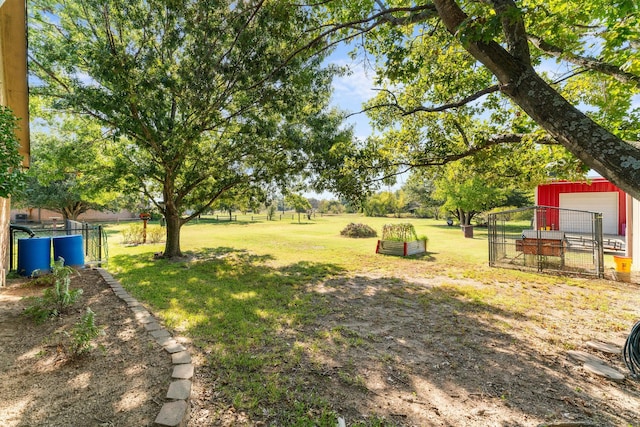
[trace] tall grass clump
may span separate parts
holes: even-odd
[[[402,223],[400,224],[385,224],[383,227],[382,240],[401,241],[410,241],[419,240],[417,235],[415,231],[414,225],[410,223]]]

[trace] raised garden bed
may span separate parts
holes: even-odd
[[[378,240],[376,251],[376,253],[405,256],[418,254],[426,252],[426,240],[418,240],[406,242],[387,240]]]
[[[383,227],[382,239],[377,242],[376,253],[404,256],[414,255],[426,252],[427,237],[420,238],[416,235],[415,230],[412,224],[388,224]]]

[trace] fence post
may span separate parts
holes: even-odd
[[[10,246],[9,255],[9,266],[8,271],[14,270],[13,265],[14,267],[14,256],[15,258],[14,249],[14,237],[15,232],[14,231],[10,231],[10,237],[9,248]]]
[[[101,261],[102,259],[102,225],[98,225],[98,231],[97,229],[98,237],[97,236],[98,243],[98,267],[102,267]]]
[[[89,251],[89,227],[88,223],[82,223],[82,227],[81,232],[84,240],[85,246],[85,257],[88,255]]]
[[[593,213],[595,226],[594,229],[597,238],[593,240],[597,242],[597,273],[599,278],[604,278],[604,244],[603,240],[602,219],[602,213]]]

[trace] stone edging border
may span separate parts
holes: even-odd
[[[173,367],[170,384],[166,396],[166,400],[154,422],[155,426],[180,427],[185,426],[189,415],[189,403],[194,372],[191,356],[185,347],[173,339],[170,333],[159,324],[152,314],[147,311],[145,307],[129,294],[113,276],[102,268],[95,268],[118,297],[124,301],[133,312],[136,319],[155,340],[161,346],[171,355]]]

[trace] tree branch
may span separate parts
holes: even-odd
[[[529,48],[527,40],[527,35],[523,21],[520,16],[521,12],[513,0],[492,0],[491,2],[497,15],[501,18],[503,33],[507,42],[508,50],[513,56],[527,65],[531,66],[531,61]]]
[[[440,157],[429,158],[425,157],[416,161],[407,161],[395,162],[385,165],[388,168],[402,168],[397,171],[372,180],[371,182],[377,182],[397,176],[417,168],[438,166],[442,166],[467,157],[470,157],[486,149],[503,144],[512,144],[521,142],[529,135],[525,134],[497,134],[489,137],[480,144],[473,144],[467,143],[468,148],[464,151],[457,153],[453,153]],[[542,145],[556,145],[560,144],[550,136],[546,135],[537,138],[535,142]],[[463,130],[459,127],[459,131],[464,134]]]
[[[352,113],[346,116],[346,118],[380,108],[387,108],[389,107],[398,109],[401,112],[402,116],[406,116],[420,112],[425,112],[429,113],[434,112],[442,112],[451,109],[461,107],[480,98],[485,95],[500,91],[500,85],[494,85],[481,90],[460,100],[438,106],[428,107],[422,106],[411,109],[406,109],[400,106],[394,94],[390,91],[386,89],[371,89],[373,90],[384,91],[394,98],[395,102],[379,104],[366,108],[358,112]]]
[[[548,43],[539,37],[529,33],[528,37],[529,41],[540,50],[554,57],[562,59],[593,71],[608,75],[623,83],[632,84],[640,88],[640,76],[623,71],[620,67],[601,61],[595,58],[576,55],[552,44]]]
[[[317,53],[323,52],[340,43],[351,40],[363,34],[384,23],[389,23],[393,25],[408,25],[414,23],[421,22],[427,19],[437,16],[436,7],[431,3],[413,7],[400,7],[383,9],[367,17],[338,24],[334,24],[325,26],[327,28],[304,45],[292,52],[283,65],[283,66],[302,52],[310,49],[329,38],[329,36],[345,29],[358,29],[356,33],[348,35],[328,44],[318,51]],[[393,14],[403,12],[408,15],[402,18],[393,16]],[[360,27],[363,24],[369,24],[368,26]]]

